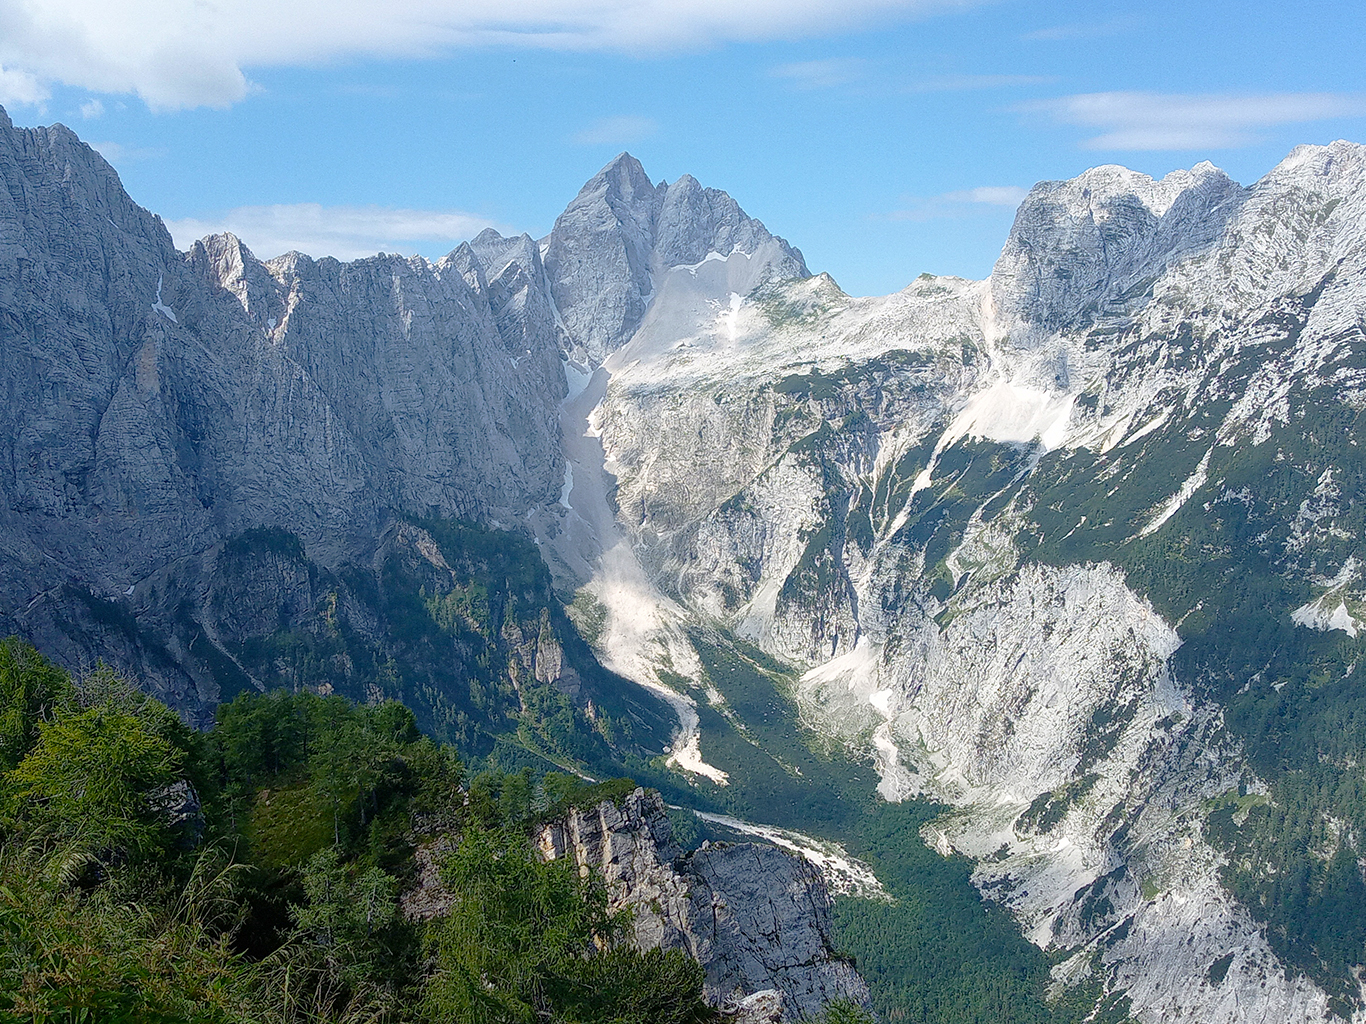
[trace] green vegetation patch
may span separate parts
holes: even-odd
[[[835,900],[835,940],[841,949],[852,954],[872,989],[874,1007],[882,1020],[938,1024],[1047,1024],[1088,1021],[1118,1024],[1128,1019],[1128,1000],[1106,997],[1099,977],[1064,991],[1056,1001],[1049,1001],[1050,969],[1057,960],[1024,939],[1009,912],[983,898],[971,882],[972,862],[961,856],[942,857],[921,841],[920,829],[945,809],[924,800],[880,805],[848,840],[849,851],[871,862],[894,902],[847,897]]]
[[[179,625],[186,647],[218,681],[225,697],[265,687],[339,695],[364,703],[396,699],[413,709],[421,729],[482,759],[501,743],[514,742],[553,765],[572,765],[592,773],[613,774],[621,767],[618,751],[656,754],[670,741],[674,717],[664,703],[600,666],[573,619],[590,635],[601,626],[602,608],[582,597],[571,615],[553,590],[550,574],[536,546],[525,537],[451,520],[415,520],[391,542],[377,566],[345,565],[330,571],[310,561],[300,540],[283,530],[253,530],[228,542],[217,562],[209,597],[202,607],[183,607]],[[206,632],[221,639],[221,646],[205,639]],[[547,663],[559,677],[547,679]]]
[[[261,788],[250,805],[243,832],[254,862],[263,867],[279,868],[303,865],[316,853],[334,844],[334,835],[331,807],[324,797],[306,782],[272,788]]]
[[[1227,411],[1228,401],[1208,403],[1192,414],[1173,396],[1170,423],[1140,441],[1102,454],[1084,451],[1048,453],[1028,482],[1037,529],[1022,536],[1029,556],[1053,565],[1110,561],[1177,631],[1183,643],[1171,660],[1176,677],[1217,702],[1258,776],[1272,787],[1269,800],[1227,802],[1211,810],[1207,834],[1229,859],[1221,874],[1227,887],[1266,929],[1269,942],[1291,969],[1303,970],[1346,1008],[1359,1004],[1355,968],[1366,962],[1366,904],[1356,863],[1366,854],[1366,806],[1358,767],[1366,758],[1366,695],[1357,678],[1366,660],[1366,636],[1311,630],[1292,622],[1291,611],[1323,593],[1310,580],[1336,575],[1350,558],[1366,562],[1366,470],[1362,410],[1345,405],[1330,386],[1295,396],[1288,423],[1274,421],[1261,444],[1215,444],[1215,432]],[[1283,338],[1247,351],[1238,364],[1220,369],[1222,385],[1232,391],[1275,354],[1294,344],[1316,295],[1268,315],[1265,325]],[[1206,481],[1159,529],[1140,535],[1207,455]],[[1087,764],[1106,753],[1123,721],[1092,722],[1087,736]],[[1172,341],[1173,359],[1200,359],[1200,340],[1179,334]],[[1366,366],[1366,351],[1353,341],[1344,347],[1344,365]],[[1306,524],[1299,512],[1322,507],[1322,528]]]

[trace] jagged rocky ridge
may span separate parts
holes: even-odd
[[[592,872],[606,884],[609,911],[629,916],[624,941],[637,949],[679,949],[700,963],[705,970],[704,999],[741,1024],[816,1018],[831,1001],[844,1000],[868,1006],[868,987],[849,960],[833,949],[829,890],[822,872],[805,858],[768,844],[711,842],[686,853],[675,840],[671,823],[659,792],[640,788],[618,800],[604,800],[594,806],[570,808],[562,817],[540,824],[533,836],[536,854],[546,860],[570,859],[584,876]],[[423,842],[415,853],[419,867],[414,885],[403,895],[404,913],[411,919],[431,919],[448,911],[452,895],[441,883],[437,863],[459,837],[442,833]]]
[[[1074,952],[1054,974],[1060,984],[1097,972],[1147,1020],[1316,1020],[1362,1013],[1355,978],[1274,911],[1287,899],[1265,868],[1270,818],[1315,771],[1348,779],[1362,750],[1349,715],[1363,619],[1360,418],[1366,386],[1363,358],[1363,150],[1345,143],[1301,149],[1249,189],[1206,164],[1157,181],[1111,166],[1032,190],[988,282],[926,276],[892,297],[852,299],[720,194],[687,179],[656,186],[625,156],[593,178],[543,241],[482,235],[436,265],[386,256],[345,265],[293,254],[261,264],[233,238],[208,239],[179,255],[157,220],[128,201],[111,169],[63,128],[16,131],[0,122],[0,326],[6,384],[5,520],[0,523],[0,620],[71,663],[102,651],[139,671],[187,713],[204,713],[230,681],[288,678],[266,641],[304,634],[324,653],[308,677],[371,685],[351,646],[327,647],[330,628],[383,648],[395,631],[385,611],[386,564],[435,573],[448,613],[472,588],[427,527],[452,514],[531,529],[562,593],[582,588],[582,623],[604,663],[659,693],[682,726],[669,758],[706,787],[736,766],[713,762],[694,704],[724,700],[689,643],[689,624],[733,630],[796,668],[795,694],[811,727],[876,757],[885,797],[929,793],[955,808],[925,838],[976,859],[979,887],[1011,907],[1034,942]],[[538,613],[467,621],[537,695],[560,694],[588,724],[603,696],[557,668]],[[1296,823],[1308,873],[1360,856],[1353,806],[1334,796]],[[211,599],[228,546],[256,527],[285,527],[301,548],[252,533],[241,624],[223,630]],[[662,707],[616,710],[659,750]],[[504,695],[505,724],[534,710],[520,691]],[[1349,708],[1341,720],[1312,717],[1331,698]],[[549,630],[566,652],[574,631],[555,619]],[[604,680],[590,655],[573,672]]]
[[[254,528],[284,528],[299,538],[315,575],[352,566],[381,573],[393,525],[404,517],[463,517],[499,526],[556,504],[563,480],[558,404],[566,395],[565,351],[599,351],[617,335],[567,335],[556,300],[570,317],[631,259],[658,260],[709,246],[775,248],[798,271],[801,258],[741,213],[730,198],[688,179],[656,188],[628,158],[593,179],[545,243],[486,232],[437,263],[383,255],[349,264],[292,253],[262,263],[233,235],[210,236],[179,254],[160,220],[130,201],[108,164],[63,127],[17,130],[0,112],[0,301],[4,354],[4,506],[0,523],[0,628],[26,634],[69,664],[110,656],[135,670],[178,708],[203,717],[231,681],[215,668],[264,633],[234,634],[209,605],[222,544]],[[251,575],[265,587],[241,599],[286,607],[291,580]],[[610,208],[630,211],[631,231],[594,231]],[[193,651],[196,633],[214,650],[207,661]]]
[[[695,267],[708,259],[739,254],[748,261],[759,261],[773,280],[808,276],[802,254],[745,214],[731,197],[718,190],[705,188],[688,174],[671,183],[652,184],[637,160],[623,156],[590,180],[558,219],[545,244],[545,262],[552,298],[562,317],[572,353],[596,366],[629,339],[640,325],[655,292],[655,277],[675,267]]]
[[[606,800],[594,808],[572,810],[564,819],[542,826],[536,843],[546,859],[570,858],[584,871],[593,870],[606,882],[612,909],[631,911],[631,943],[641,949],[682,949],[704,966],[706,999],[719,1007],[792,1021],[817,1016],[825,1005],[838,999],[867,1004],[868,989],[851,964],[833,950],[828,890],[820,870],[805,859],[762,843],[709,843],[686,855],[674,840],[670,821],[658,793],[638,789],[618,804]]]

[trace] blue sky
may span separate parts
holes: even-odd
[[[541,236],[582,183],[621,149],[635,153],[655,180],[687,174],[726,191],[855,295],[901,288],[922,271],[981,277],[990,272],[1023,191],[1040,179],[1068,177],[1099,163],[1120,163],[1157,176],[1208,158],[1245,183],[1263,175],[1297,143],[1366,138],[1366,5],[1315,3],[1101,3],[761,0],[412,0],[391,10],[354,0],[242,0],[219,7],[180,0],[103,0],[0,0],[0,100],[18,125],[65,122],[107,155],[136,200],[165,217],[182,246],[197,234],[230,226],[265,258],[289,247],[349,257],[380,249],[438,256],[487,225]]]

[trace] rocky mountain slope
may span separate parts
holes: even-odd
[[[592,178],[542,241],[483,234],[436,264],[384,255],[350,264],[289,254],[264,264],[228,235],[177,254],[159,221],[127,199],[110,167],[61,127],[21,131],[0,120],[0,347],[5,384],[0,555],[0,622],[72,664],[99,654],[134,668],[192,718],[240,686],[289,684],[408,699],[426,726],[487,745],[510,737],[563,764],[630,756],[689,780],[698,799],[838,840],[840,792],[818,783],[810,752],[868,759],[882,798],[933,797],[949,809],[923,830],[930,845],[973,859],[975,883],[1055,959],[1054,982],[1126,994],[1140,1020],[1258,1021],[1366,1019],[1358,976],[1366,955],[1364,705],[1355,685],[1366,621],[1360,436],[1366,381],[1366,149],[1346,143],[1301,148],[1249,188],[1205,164],[1158,181],[1112,166],[1033,189],[987,282],[924,276],[892,297],[851,298],[724,195],[687,178],[657,185],[626,155]],[[779,751],[776,708],[794,702],[809,732]],[[777,694],[760,698],[724,666],[742,661]]]
[[[735,295],[716,289],[710,318],[672,317],[662,291],[651,317],[674,325],[672,345],[643,346],[644,327],[594,413],[629,541],[665,600],[728,626],[806,672],[796,688],[810,726],[875,751],[887,799],[926,792],[956,808],[927,839],[979,859],[978,884],[1012,907],[1035,942],[1076,951],[1055,977],[1102,970],[1144,1019],[1313,1020],[1357,1007],[1361,944],[1311,933],[1274,905],[1292,898],[1359,934],[1360,873],[1324,867],[1357,860],[1358,805],[1351,787],[1360,741],[1328,735],[1358,704],[1350,678],[1360,653],[1361,465],[1359,445],[1365,309],[1361,146],[1304,147],[1248,190],[1206,164],[1157,182],[1113,166],[1031,191],[990,281],[925,278],[887,299],[852,299],[821,277]],[[1310,855],[1268,850],[1273,822],[1291,806]],[[1312,772],[1319,796],[1296,796]],[[1298,889],[1274,880],[1295,871]]]
[[[543,826],[537,844],[545,859],[571,858],[583,870],[593,869],[607,884],[612,909],[632,912],[632,943],[639,949],[683,949],[706,969],[705,991],[708,1002],[759,1017],[794,1021],[817,1016],[825,1005],[838,999],[867,1004],[868,988],[855,969],[833,949],[828,890],[820,870],[805,859],[766,844],[709,844],[685,855],[673,837],[671,824],[658,794],[638,790],[618,805],[606,800],[594,808],[574,810],[563,820]]]

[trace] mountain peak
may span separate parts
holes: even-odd
[[[1297,146],[1267,174],[1264,180],[1270,182],[1294,179],[1331,178],[1347,173],[1361,174],[1366,165],[1366,146],[1343,140],[1337,140],[1326,145],[1302,144]]]
[[[673,184],[653,183],[638,160],[625,151],[590,178],[557,221],[546,244],[544,263],[557,307],[577,350],[576,356],[597,364],[627,340],[640,324],[655,291],[655,276],[673,267],[696,264],[714,253],[725,257],[738,250],[752,256],[759,252],[764,275],[788,278],[808,275],[800,253],[769,233],[763,224],[747,215],[725,191],[704,187],[690,175],[682,175]]]
[[[1225,202],[1242,193],[1242,187],[1206,161],[1189,170],[1174,170],[1160,179],[1114,164],[1089,169],[1069,180],[1041,182],[1033,188],[1019,208],[1010,235],[992,274],[992,287],[998,309],[1024,315],[1051,329],[1074,324],[1125,293],[1136,282],[1148,279],[1173,260],[1213,242],[1237,204]]]
[[[652,198],[657,189],[638,159],[624,151],[607,164],[582,187],[578,196],[591,195],[604,190],[608,195],[630,202],[639,197]]]
[[[1207,160],[1188,170],[1180,169],[1172,171],[1160,179],[1116,164],[1095,166],[1068,180],[1040,182],[1030,193],[1027,203],[1039,196],[1045,196],[1055,202],[1065,202],[1078,212],[1089,209],[1094,217],[1103,218],[1109,215],[1111,207],[1136,200],[1155,217],[1163,217],[1182,193],[1212,176],[1223,181],[1231,181],[1223,172]]]

